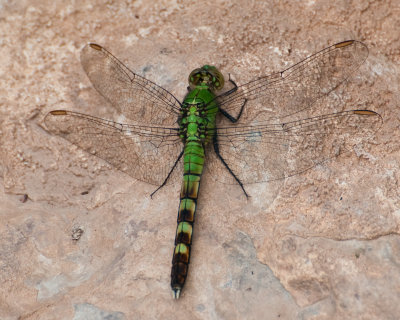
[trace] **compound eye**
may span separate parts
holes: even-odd
[[[205,81],[212,87],[217,91],[223,88],[224,84],[224,79],[223,75],[219,72],[217,68],[213,66],[206,65],[201,68],[196,69],[191,72],[188,79],[190,88],[193,89],[203,81]]]
[[[201,77],[201,75],[202,69],[198,68],[198,69],[193,70],[190,74],[188,79],[190,88],[193,89],[199,84]]]
[[[222,74],[215,68],[215,69],[211,71],[212,75],[212,81],[213,85],[216,90],[220,90],[223,88],[224,84],[224,78]]]

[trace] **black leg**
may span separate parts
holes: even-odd
[[[163,183],[152,193],[151,193],[150,197],[152,198],[154,194],[164,186],[165,186],[169,178],[173,171],[176,167],[176,166],[180,160],[183,154],[184,154],[184,150],[182,150],[182,151],[178,157],[170,171],[167,176]]]
[[[247,99],[244,99],[244,101],[240,109],[240,111],[236,118],[231,115],[225,110],[221,108],[219,108],[220,112],[229,120],[233,123],[235,123],[239,120],[241,116],[245,106],[247,102]],[[229,82],[231,82],[232,83],[234,87],[221,95],[222,96],[227,96],[231,94],[236,91],[238,87],[236,83],[230,78],[230,73],[229,75]]]
[[[245,106],[247,102],[247,99],[244,99],[244,101],[242,105],[239,113],[237,117],[236,118],[231,115],[225,110],[221,108],[219,108],[220,112],[229,120],[233,123],[235,123],[239,120],[241,116]]]
[[[233,84],[234,87],[223,94],[225,97],[225,95],[229,95],[237,90],[238,87],[236,83],[230,78],[230,73],[229,75],[229,79],[228,81]]]
[[[217,131],[215,131],[215,133],[213,137],[213,144],[215,152],[216,153],[218,157],[227,169],[229,172],[231,174],[242,189],[247,199],[249,198],[249,196],[244,188],[243,184],[239,179],[233,172],[225,161],[222,157],[219,151],[219,147],[217,139]]]

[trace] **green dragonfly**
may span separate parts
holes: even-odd
[[[91,42],[83,48],[81,55],[82,66],[96,90],[130,121],[128,125],[76,112],[64,110],[55,110],[48,113],[44,120],[48,131],[64,138],[86,151],[103,159],[116,168],[139,180],[158,186],[157,190],[167,184],[182,179],[170,283],[174,298],[178,299],[188,274],[193,226],[200,182],[204,167],[218,182],[238,184],[247,197],[246,184],[284,179],[309,169],[344,152],[375,132],[381,124],[381,117],[376,112],[364,109],[339,111],[323,114],[317,100],[328,94],[355,72],[368,56],[368,50],[365,44],[354,40],[349,40],[327,47],[285,70],[261,77],[240,86],[229,78],[230,89],[223,92],[224,78],[215,66],[206,65],[190,72],[188,92],[182,103],[166,90],[133,72],[103,47]]]

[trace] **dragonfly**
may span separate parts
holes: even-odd
[[[103,159],[114,167],[136,179],[158,186],[151,196],[163,186],[181,180],[181,188],[171,272],[171,285],[173,297],[179,299],[188,274],[194,222],[200,183],[203,171],[216,180],[225,183],[238,185],[247,198],[246,185],[283,179],[301,173],[341,154],[377,131],[382,123],[381,115],[371,110],[360,109],[322,112],[324,108],[316,102],[326,96],[352,75],[367,58],[368,50],[364,43],[354,40],[347,40],[328,47],[282,71],[263,76],[239,86],[228,76],[229,89],[223,89],[226,82],[223,75],[215,66],[205,65],[192,71],[188,79],[188,91],[182,103],[172,93],[132,71],[102,46],[94,43],[87,44],[81,51],[81,64],[94,87],[129,123],[121,123],[69,110],[53,110],[46,115],[44,120],[47,130],[52,134],[58,135],[91,154]]]

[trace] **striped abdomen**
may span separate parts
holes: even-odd
[[[180,196],[180,203],[178,212],[176,236],[175,241],[175,247],[173,255],[171,275],[171,286],[174,294],[174,298],[178,299],[187,276],[189,264],[192,239],[192,235],[194,219],[196,208],[201,175],[203,170],[204,160],[204,149],[201,141],[187,141],[185,146],[184,155],[184,173]]]

